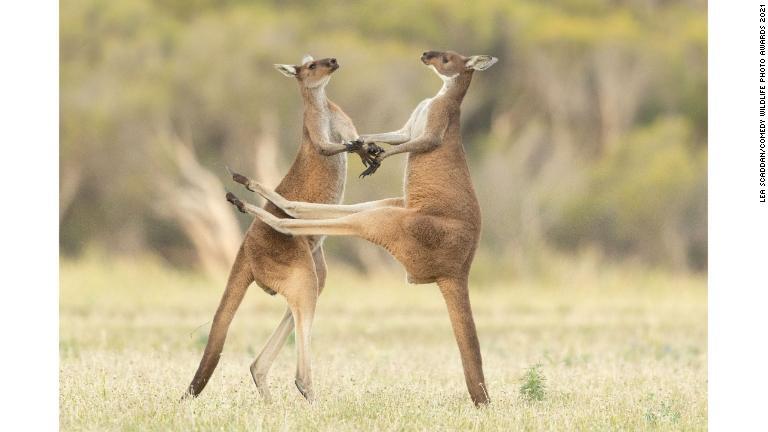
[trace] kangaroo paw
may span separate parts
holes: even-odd
[[[381,147],[373,142],[371,142],[367,144],[367,150],[366,148],[367,153],[375,157],[380,155],[380,154],[384,153],[385,150]]]
[[[347,152],[356,152],[362,149],[364,142],[359,138],[356,139],[352,140],[343,143]]]

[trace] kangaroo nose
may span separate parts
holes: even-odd
[[[331,64],[336,64],[337,62],[338,61],[334,58],[331,58],[330,61]]]
[[[422,54],[422,58],[426,58],[428,56],[428,52],[423,52]]]

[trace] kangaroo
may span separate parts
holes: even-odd
[[[468,292],[468,276],[477,246],[481,228],[480,208],[473,187],[460,135],[460,106],[475,72],[487,69],[497,62],[497,58],[486,55],[464,56],[452,51],[427,51],[421,57],[421,61],[435,72],[444,81],[438,95],[420,102],[403,128],[394,132],[360,136],[364,143],[385,143],[395,146],[377,154],[364,174],[372,174],[384,158],[400,153],[408,153],[403,197],[350,205],[336,205],[299,202],[241,176],[234,180],[255,191],[296,219],[282,219],[229,193],[226,198],[241,211],[255,215],[280,233],[297,236],[335,235],[358,236],[385,248],[406,268],[409,282],[419,284],[436,282],[445,300],[462,362],[468,391],[475,405],[487,404],[489,400],[483,372],[481,355]]]
[[[256,218],[249,228],[231,269],[227,284],[214,318],[205,350],[196,373],[184,396],[195,397],[205,388],[219,360],[229,326],[250,284],[254,282],[271,295],[279,293],[287,299],[288,307],[282,319],[250,367],[253,380],[263,398],[269,402],[270,394],[267,384],[267,373],[286,339],[296,326],[298,361],[295,384],[303,396],[309,400],[313,399],[309,358],[309,329],[312,323],[316,299],[324,287],[327,269],[322,245],[325,238],[321,235],[294,237],[277,232]],[[344,152],[357,152],[366,164],[374,160],[377,150],[374,146],[365,146],[359,141],[349,141],[359,136],[350,118],[335,104],[326,97],[325,88],[339,64],[335,58],[316,60],[307,55],[300,65],[274,65],[283,74],[297,80],[304,103],[303,125],[301,145],[291,168],[275,190],[283,196],[295,200],[317,203],[337,204],[342,201],[347,171],[347,161]],[[274,205],[268,202],[263,210],[280,217],[286,215]]]

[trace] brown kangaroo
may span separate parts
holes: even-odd
[[[472,401],[477,405],[489,403],[489,399],[482,369],[482,360],[468,293],[468,275],[478,242],[481,228],[480,210],[473,187],[460,135],[460,105],[469,87],[474,71],[487,69],[497,62],[497,58],[485,55],[466,57],[451,51],[442,52],[428,51],[421,56],[421,61],[435,71],[444,83],[436,96],[420,103],[402,129],[394,132],[360,136],[362,141],[385,143],[397,146],[378,154],[364,174],[373,173],[382,159],[398,153],[408,152],[404,197],[351,205],[334,205],[299,202],[241,176],[235,179],[256,191],[296,219],[285,219],[238,199],[230,193],[226,198],[242,211],[253,214],[279,232],[295,236],[318,235],[348,235],[361,237],[385,248],[406,268],[410,283],[437,283],[445,300],[464,368],[466,382]]]
[[[226,288],[214,317],[207,344],[199,366],[185,396],[197,396],[205,387],[219,361],[229,326],[251,282],[255,282],[269,294],[281,293],[288,301],[288,307],[281,321],[250,368],[253,379],[261,395],[268,401],[270,397],[267,381],[267,373],[276,356],[296,324],[298,363],[295,383],[302,395],[309,400],[313,398],[309,360],[309,331],[312,321],[317,297],[324,287],[327,270],[322,246],[324,237],[320,235],[293,237],[275,231],[256,218],[249,228],[231,269]],[[307,55],[300,65],[275,65],[280,72],[297,80],[304,102],[302,141],[297,155],[289,171],[275,190],[289,199],[316,203],[339,204],[342,200],[347,170],[347,160],[343,152],[357,152],[367,165],[379,149],[373,146],[365,146],[359,141],[348,141],[358,136],[351,119],[335,104],[326,97],[325,88],[331,76],[340,66],[334,58],[316,60]],[[282,217],[286,215],[271,203],[266,203],[264,211]]]

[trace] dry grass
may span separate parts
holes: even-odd
[[[62,430],[552,430],[704,430],[707,424],[706,288],[704,278],[678,278],[617,272],[598,276],[577,273],[545,285],[517,282],[471,287],[492,405],[479,411],[472,406],[465,389],[458,355],[439,293],[433,286],[408,286],[400,275],[365,280],[332,268],[329,283],[319,305],[313,340],[313,369],[318,402],[309,406],[293,386],[295,356],[292,343],[278,358],[271,377],[274,404],[262,404],[247,368],[279,319],[285,304],[255,288],[248,294],[232,326],[222,360],[208,387],[197,400],[178,402],[196,367],[223,283],[166,269],[150,262],[112,263],[90,259],[79,262],[64,262],[61,269],[60,392]],[[520,396],[527,370],[536,365],[546,384],[541,400]]]

